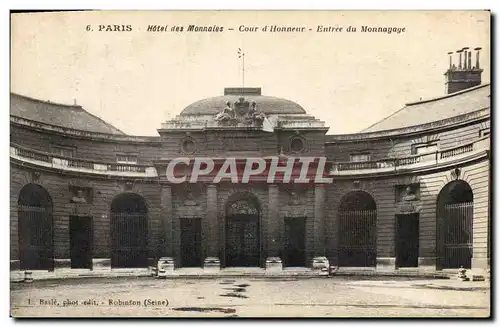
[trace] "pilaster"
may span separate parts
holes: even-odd
[[[163,256],[169,257],[173,257],[173,248],[172,221],[173,217],[172,204],[172,193],[171,186],[167,185],[161,185],[161,212],[163,231],[162,243],[163,251]]]
[[[207,193],[206,222],[204,225],[206,229],[206,233],[207,237],[205,238],[206,242],[205,247],[207,256],[204,261],[204,269],[216,270],[220,270],[219,245],[218,223],[217,194],[217,185],[211,184],[207,186]]]
[[[271,184],[268,189],[268,217],[266,217],[267,229],[267,251],[266,268],[267,272],[282,271],[282,260],[281,256],[283,248],[281,218],[279,215],[279,185]]]

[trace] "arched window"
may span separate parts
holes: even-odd
[[[473,221],[473,193],[469,184],[462,180],[459,180],[448,183],[440,192],[437,200],[437,242],[438,268],[443,269],[450,268],[471,267],[473,235],[472,233]]]
[[[226,208],[225,237],[226,235],[225,245],[224,266],[260,266],[261,262],[260,225],[259,204],[255,197],[251,194],[244,192],[233,194],[228,200]]]
[[[44,188],[36,184],[28,184],[21,189],[18,200],[18,214],[19,224],[18,228],[19,242],[19,257],[21,270],[53,270],[53,233],[52,202],[50,196]]]

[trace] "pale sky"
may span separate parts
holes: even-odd
[[[237,56],[238,47],[244,48],[246,55],[245,86],[262,88],[262,94],[289,99],[298,103],[310,114],[326,122],[330,129],[329,134],[355,133],[401,108],[407,102],[444,95],[444,73],[448,66],[448,52],[467,47],[481,47],[481,65],[483,69],[483,83],[490,82],[490,14],[484,11],[461,12],[457,11],[397,11],[387,12],[365,11],[214,11],[200,12],[124,11],[114,12],[19,14],[12,17],[11,78],[11,91],[43,100],[72,104],[74,99],[87,110],[131,135],[156,135],[161,123],[173,117],[189,104],[203,98],[222,95],[224,87],[242,86],[241,60]],[[305,33],[238,32],[240,25],[261,27],[268,25],[306,27]],[[373,27],[405,27],[405,33],[361,33],[361,25]],[[183,32],[146,32],[147,25],[185,26]],[[185,32],[189,24],[224,27],[224,32]],[[117,32],[97,31],[99,24],[131,25],[133,31]],[[344,27],[342,32],[317,32],[318,25]],[[350,34],[344,30],[351,24],[358,31]],[[94,31],[85,31],[90,23]],[[475,66],[475,52],[471,62]],[[459,59],[455,53],[454,64]]]

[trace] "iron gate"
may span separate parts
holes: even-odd
[[[226,218],[226,266],[259,266],[260,256],[259,217],[255,215],[240,214]]]
[[[52,214],[50,208],[38,206],[18,205],[19,230],[19,243],[20,247],[19,251],[20,267],[21,270],[53,270],[53,259]]]
[[[375,237],[376,225],[376,210],[340,210],[339,215],[339,266],[352,267],[371,267],[376,265],[376,241]]]
[[[148,217],[147,213],[131,213],[125,212],[123,213],[111,213],[112,239],[112,251],[111,266],[114,268],[143,268],[148,266],[147,233],[148,235]]]
[[[473,236],[472,232],[473,212],[473,202],[465,202],[463,203],[447,204],[442,207],[442,228],[441,235],[442,249],[443,253],[441,255],[442,259],[441,268],[460,268],[462,265],[465,269],[471,267]]]

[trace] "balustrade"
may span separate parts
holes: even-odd
[[[78,170],[82,169],[86,170],[90,170],[97,173],[137,173],[142,175],[146,173],[149,176],[157,175],[155,170],[153,174],[154,167],[144,166],[146,165],[125,164],[97,162],[90,160],[67,157],[26,148],[15,144],[11,144],[11,156],[20,157],[32,161],[42,161],[50,165],[54,168],[63,169],[66,167],[71,170],[75,169]]]
[[[432,153],[425,153],[402,158],[389,158],[371,161],[345,162],[341,162],[333,163],[332,174],[339,173],[355,172],[366,173],[371,170],[392,171],[396,171],[399,169],[408,169],[414,166],[431,165],[448,161],[453,158],[477,151],[485,150],[489,150],[489,138],[484,137],[473,142]],[[157,176],[156,169],[152,166],[122,163],[109,163],[63,156],[23,147],[16,144],[10,144],[11,156],[25,159],[28,161],[35,161],[47,163],[41,165],[49,165],[53,168],[75,170],[85,170],[99,174],[136,174],[150,176]]]
[[[370,170],[384,170],[391,169],[395,171],[399,169],[407,169],[415,165],[430,165],[437,164],[441,162],[445,162],[455,157],[465,155],[472,152],[490,149],[489,148],[489,138],[482,138],[472,142],[436,152],[420,154],[402,158],[390,158],[373,161],[353,162],[342,162],[334,163],[332,173],[338,172],[358,171],[361,173],[365,173]]]

